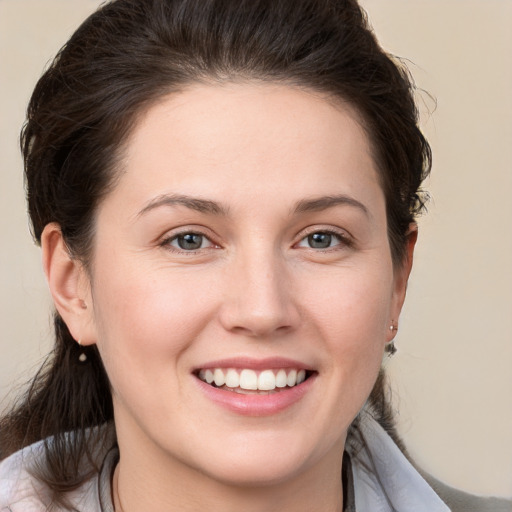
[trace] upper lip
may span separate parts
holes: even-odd
[[[278,357],[273,357],[258,359],[240,356],[241,357],[227,358],[207,362],[194,368],[194,372],[203,369],[226,368],[234,368],[258,370],[273,369],[284,369],[288,368],[310,370],[314,370],[310,366],[302,362],[288,358]]]

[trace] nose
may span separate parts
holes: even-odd
[[[300,315],[293,292],[293,281],[285,264],[279,256],[266,252],[258,251],[258,253],[239,259],[230,266],[225,279],[226,291],[220,313],[220,321],[224,328],[228,331],[251,337],[267,338],[286,333],[295,329],[300,322]]]

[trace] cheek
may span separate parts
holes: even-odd
[[[339,349],[355,352],[381,347],[386,340],[386,328],[389,322],[389,317],[393,292],[393,283],[391,266],[378,265],[371,269],[342,268],[338,272],[323,276],[318,274],[314,282],[306,282],[300,294],[306,298],[304,302],[309,317],[315,320],[316,327],[324,333],[324,338],[330,341],[334,350]]]
[[[95,307],[95,319],[98,336],[97,345],[113,384],[117,375],[123,379],[123,373],[129,374],[144,373],[146,377],[157,378],[157,368],[165,367],[166,371],[175,369],[180,361],[179,356],[199,335],[214,313],[216,300],[208,291],[213,287],[204,287],[205,293],[200,293],[194,286],[199,281],[188,279],[186,274],[179,274],[163,269],[159,272],[144,269],[142,265],[120,265],[108,272],[98,272],[95,276],[96,285],[93,289],[93,299]]]
[[[381,365],[384,347],[387,340],[387,329],[393,289],[392,268],[376,265],[373,270],[359,271],[355,269],[340,269],[336,276],[332,276],[324,282],[317,275],[316,286],[310,286],[301,292],[307,297],[305,317],[312,319],[310,339],[317,340],[319,350],[327,349],[329,356],[327,372],[332,378],[331,392],[336,395],[335,402],[345,404],[339,410],[351,411],[348,415],[356,415],[370,393]]]

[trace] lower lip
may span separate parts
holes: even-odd
[[[268,395],[248,394],[247,395],[230,391],[212,386],[195,377],[195,379],[200,389],[210,400],[231,411],[241,415],[250,416],[268,416],[276,414],[286,409],[299,401],[312,387],[316,378],[316,374],[312,374],[309,378],[299,385],[289,388],[283,389],[279,391]]]

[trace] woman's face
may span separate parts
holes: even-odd
[[[309,92],[279,85],[235,84],[219,86],[196,86],[162,100],[141,118],[127,144],[120,180],[98,209],[90,287],[86,300],[90,314],[89,337],[84,341],[97,344],[112,385],[116,420],[122,461],[151,465],[153,471],[185,471],[228,483],[272,483],[340,466],[347,429],[367,399],[379,370],[385,345],[391,338],[390,323],[397,320],[404,296],[408,268],[393,269],[387,234],[385,201],[366,135],[351,110]]]

